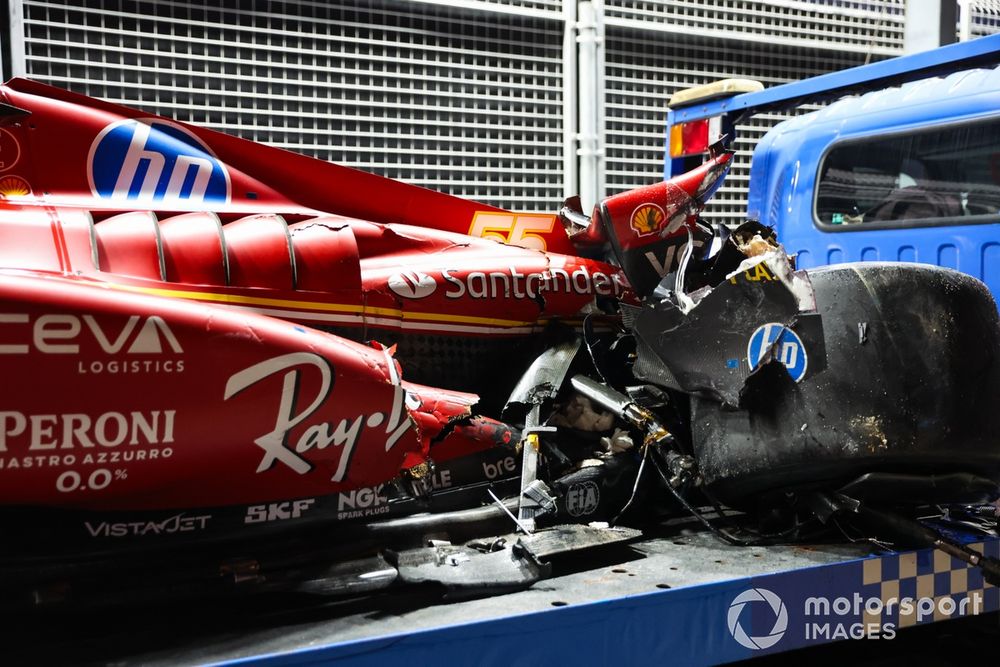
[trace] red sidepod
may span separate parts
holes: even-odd
[[[208,212],[157,215],[151,211],[127,211],[94,221],[88,211],[79,208],[0,203],[0,266],[39,271],[79,272],[147,293],[239,306],[306,325],[464,336],[524,336],[544,326],[549,319],[575,320],[590,311],[595,298],[630,299],[628,282],[616,267],[595,260],[528,249],[436,230],[403,225],[385,225],[330,216],[316,216],[289,225],[280,214],[247,215],[221,225],[218,215]]]
[[[214,306],[139,294],[79,278],[11,271],[0,280],[0,355],[8,385],[0,415],[0,503],[104,509],[151,509],[232,504],[321,495],[378,484],[398,476],[401,466],[422,462],[432,441],[450,420],[468,414],[476,396],[404,384],[390,350],[371,348],[269,317]]]

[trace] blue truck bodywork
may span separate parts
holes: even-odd
[[[841,99],[822,109],[778,124],[759,141],[753,154],[746,215],[774,227],[787,250],[799,255],[799,265],[805,268],[842,262],[876,260],[922,262],[957,269],[983,280],[996,295],[1000,293],[1000,211],[967,219],[957,218],[908,224],[831,225],[822,223],[816,212],[818,178],[831,149],[853,142],[952,126],[989,118],[1000,119],[1000,69],[993,69],[1000,61],[1000,34],[911,56],[907,56],[786,85],[668,112],[668,128],[675,123],[721,115],[730,123],[746,115],[854,93],[865,94]],[[668,176],[684,166],[667,158],[664,174]],[[1000,136],[996,137],[998,157],[1000,154]]]

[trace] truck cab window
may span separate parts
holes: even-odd
[[[993,119],[887,136],[876,136],[834,144],[820,167],[815,207],[818,222],[822,225],[863,225],[870,223],[949,224],[986,221],[1000,216],[1000,121]]]

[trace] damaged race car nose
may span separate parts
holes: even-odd
[[[640,297],[648,295],[661,279],[676,270],[688,245],[693,245],[692,250],[708,249],[713,235],[712,228],[698,221],[698,215],[723,181],[732,163],[733,152],[722,150],[696,169],[666,181],[639,188],[607,198],[595,210],[594,225],[601,225],[613,251],[635,291]]]
[[[624,249],[649,244],[657,239],[681,233],[683,225],[692,226],[706,203],[721,185],[732,163],[733,152],[723,151],[697,168],[666,181],[628,191],[604,200],[600,212]]]

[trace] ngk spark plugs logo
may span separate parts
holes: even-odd
[[[159,373],[179,373],[184,371],[183,349],[177,337],[164,319],[158,316],[117,318],[98,317],[93,315],[47,314],[35,317],[25,313],[0,313],[0,356],[36,354],[51,355],[55,358],[62,356],[73,361],[77,372],[81,375]]]
[[[88,163],[88,177],[93,195],[103,199],[200,203],[207,202],[226,203],[230,198],[230,176],[226,168],[197,136],[179,125],[159,119],[124,119],[107,126],[92,142]]]
[[[385,485],[355,489],[338,495],[338,510],[337,519],[342,520],[375,516],[390,512],[389,499],[383,492]]]

